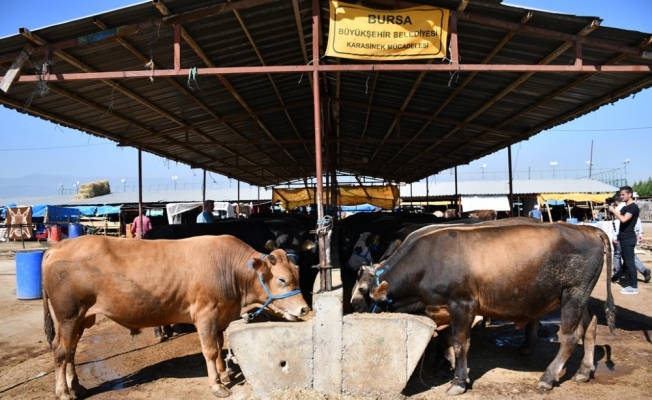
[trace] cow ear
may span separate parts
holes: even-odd
[[[376,301],[386,301],[387,299],[388,288],[388,284],[385,280],[378,285],[378,287],[373,290],[371,294],[371,298]]]
[[[275,265],[277,260],[275,256],[271,254],[265,257],[265,259],[269,260],[269,261],[271,265]]]
[[[301,248],[302,251],[310,251],[314,249],[315,247],[315,243],[311,240],[305,240],[302,245]]]
[[[264,248],[271,252],[277,248],[275,243],[274,241],[270,239],[265,244]]]
[[[269,268],[269,267],[262,258],[255,258],[250,261],[250,267],[253,269],[257,272],[261,273],[265,273]]]

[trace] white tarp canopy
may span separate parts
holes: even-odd
[[[192,202],[190,203],[171,203],[166,205],[168,220],[169,224],[181,224],[181,214],[202,206],[202,202]],[[234,207],[231,203],[225,202],[214,202],[214,209],[213,213],[216,217],[225,218],[233,218],[236,216]]]
[[[511,208],[507,196],[498,195],[498,196],[461,196],[462,206],[462,212],[468,212],[480,210],[511,211]]]

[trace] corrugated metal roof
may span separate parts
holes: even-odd
[[[574,180],[513,180],[513,195],[531,195],[545,193],[603,193],[611,195],[617,193],[619,188],[610,185],[596,180],[586,179],[578,179]],[[417,182],[400,187],[400,197],[405,198],[436,197],[455,196],[455,182],[428,182],[428,193],[426,193],[426,182]],[[464,181],[458,182],[458,195],[490,195],[509,194],[509,182],[505,180],[495,180],[493,181]]]
[[[0,198],[0,205],[3,206],[12,203],[20,205],[34,205],[38,204],[57,205],[109,205],[138,204],[138,192],[128,192],[126,193],[114,193],[82,200],[75,200],[73,195],[66,195],[35,197]],[[143,203],[150,204],[163,203],[198,202],[202,202],[202,192],[198,190],[172,190],[168,191],[143,191]],[[262,201],[271,201],[272,191],[260,188],[260,196],[257,188],[241,189],[239,198],[241,202],[256,202],[260,199]],[[222,189],[206,190],[206,198],[218,201],[236,202],[238,198],[238,193],[237,188],[226,188]]]
[[[644,72],[580,73],[461,72],[452,78],[449,72],[325,72],[321,74],[324,156],[340,172],[399,182],[413,182],[452,167],[470,162],[651,86],[650,68]],[[35,84],[15,82],[8,94],[0,93],[0,104],[164,157],[261,187],[309,178],[315,174],[313,93],[310,74],[277,73],[273,74],[203,75],[189,84],[187,76],[128,79],[49,82],[49,94],[40,97]],[[84,71],[142,71],[150,56],[157,70],[173,68],[174,27],[153,24],[165,14],[178,15],[209,7],[255,5],[182,23],[181,68],[268,66],[305,66],[312,56],[312,0],[293,1],[156,0],[68,22],[0,39],[0,73],[5,73],[16,55],[27,44],[57,43],[133,24],[140,24],[134,34],[54,51],[51,55],[56,75]],[[501,41],[515,32],[509,27],[526,19],[530,10],[501,4],[500,0],[473,0],[458,16],[459,53],[463,64],[549,64],[568,66],[576,60],[571,40],[532,35],[520,28],[501,48]],[[596,17],[558,14],[534,10],[524,27],[551,29],[560,34],[586,35],[594,41],[607,40],[619,46],[650,48],[650,34],[596,26]],[[652,60],[584,44],[581,57],[584,65],[652,65]],[[365,5],[379,9],[425,4],[456,10],[460,0],[414,0],[409,3],[392,0],[368,0]],[[320,0],[321,46],[328,42],[329,1]],[[46,58],[38,52],[22,71],[30,75]],[[326,57],[319,62],[327,65],[372,64]],[[479,18],[490,18],[499,25],[478,22]]]

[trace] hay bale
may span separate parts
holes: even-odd
[[[79,187],[78,193],[74,196],[75,200],[79,200],[86,199],[111,193],[109,180],[101,180],[99,181],[82,184]]]

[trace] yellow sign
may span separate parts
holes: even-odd
[[[448,32],[449,10],[430,6],[421,6],[397,10],[377,10],[353,4],[347,4],[333,0],[330,4],[330,17],[329,38],[326,55],[334,57],[369,60],[398,60],[432,58],[445,58]]]

